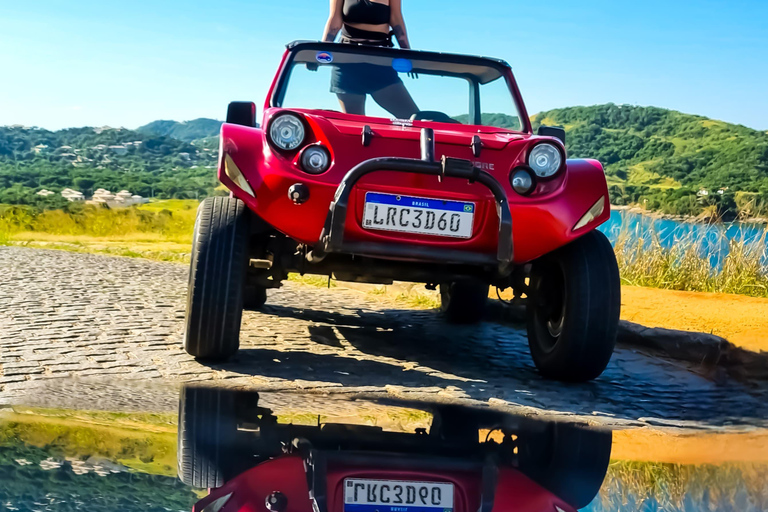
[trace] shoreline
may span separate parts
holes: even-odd
[[[611,211],[623,211],[641,215],[655,219],[662,219],[688,223],[693,224],[719,225],[736,224],[747,224],[757,226],[768,226],[768,218],[762,217],[752,217],[745,219],[738,219],[731,221],[724,221],[720,219],[714,219],[707,217],[667,214],[660,212],[650,210],[646,210],[637,205],[615,205],[611,204]]]

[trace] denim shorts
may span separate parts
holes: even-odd
[[[401,83],[398,73],[390,67],[364,63],[356,63],[354,64],[342,64],[334,68],[332,72],[330,92],[337,94],[352,94],[361,95],[372,94],[380,90],[397,83]]]

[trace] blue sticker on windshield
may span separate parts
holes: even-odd
[[[411,72],[413,68],[413,64],[409,59],[401,58],[395,58],[392,62],[392,68],[396,71],[400,73],[407,73]]]
[[[316,60],[320,63],[328,64],[332,62],[333,62],[333,57],[331,53],[327,52],[321,51],[316,54]]]

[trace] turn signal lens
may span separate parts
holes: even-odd
[[[312,145],[305,148],[302,152],[300,160],[301,166],[304,171],[311,174],[320,174],[328,170],[330,163],[330,156],[325,148],[319,145]]]
[[[218,512],[224,507],[231,497],[232,497],[233,493],[232,492],[213,501],[203,508],[200,512]]]
[[[224,169],[226,176],[238,187],[245,192],[255,198],[254,192],[229,154],[225,154]]]
[[[601,197],[586,213],[578,222],[573,229],[574,231],[582,228],[594,220],[598,217],[604,212],[606,200],[605,196],[601,196]]]

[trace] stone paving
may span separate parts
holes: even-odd
[[[591,416],[596,422],[702,428],[736,428],[765,425],[768,414],[768,389],[719,378],[715,381],[700,375],[684,364],[625,348],[618,348],[606,373],[593,383],[569,385],[543,380],[536,372],[528,351],[524,329],[490,321],[477,326],[446,325],[434,311],[407,310],[393,303],[348,290],[325,289],[287,282],[283,288],[270,293],[268,305],[262,312],[244,312],[240,354],[230,363],[211,365],[198,363],[181,349],[187,270],[186,266],[133,259],[0,246],[0,403],[29,402],[35,396],[47,399],[46,404],[63,406],[71,401],[100,401],[100,381],[123,382],[123,405],[147,400],[142,384],[171,385],[190,380],[230,380],[267,389],[300,389],[316,391],[382,393],[398,396],[431,396],[445,400],[479,400],[523,412]]]

